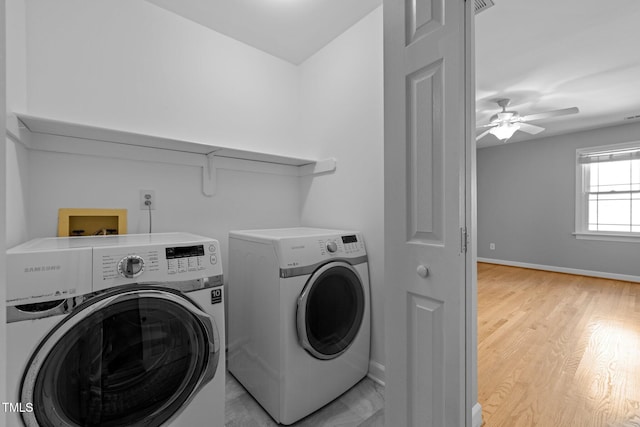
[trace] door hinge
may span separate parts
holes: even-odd
[[[469,240],[469,235],[466,227],[461,227],[460,230],[461,253],[466,253],[468,248]]]

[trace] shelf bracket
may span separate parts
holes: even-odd
[[[217,170],[215,164],[215,152],[213,152],[205,155],[205,160],[204,164],[202,168],[202,190],[205,195],[210,197],[216,194],[217,188]]]
[[[15,114],[8,114],[6,121],[6,132],[7,136],[15,142],[21,143],[23,145],[28,149],[32,147],[29,129],[25,126]]]
[[[323,160],[317,161],[313,163],[305,165],[299,167],[298,176],[304,177],[304,176],[325,174],[328,173],[335,172],[337,162],[335,158],[328,158]]]

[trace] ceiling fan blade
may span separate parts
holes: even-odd
[[[560,116],[578,113],[579,109],[576,107],[568,108],[550,111],[528,115],[521,117],[521,121],[533,121],[547,118]]]
[[[545,130],[545,128],[538,126],[526,123],[520,123],[519,126],[520,124],[519,130],[534,135],[539,133]]]
[[[477,136],[476,137],[476,141],[477,141],[487,135],[490,131],[490,130],[490,129],[483,132]]]
[[[497,126],[497,124],[495,123],[488,123],[490,124],[478,125],[476,126],[476,130],[484,129],[485,128]]]

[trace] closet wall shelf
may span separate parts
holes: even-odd
[[[57,120],[20,113],[15,113],[8,117],[7,130],[9,137],[25,145],[28,149],[53,152],[98,156],[132,160],[147,161],[197,166],[202,168],[202,187],[204,195],[211,196],[215,194],[217,183],[217,169],[231,169],[255,172],[299,176],[316,175],[335,171],[337,161],[333,158],[318,160],[308,159],[255,151],[237,149],[189,141],[168,138]]]

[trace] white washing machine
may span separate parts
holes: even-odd
[[[228,288],[229,340],[228,366],[230,371],[278,423],[288,425],[306,416],[335,399],[362,379],[368,372],[370,352],[370,296],[367,254],[362,236],[357,232],[304,228],[234,231],[229,233],[229,284]]]
[[[225,381],[223,280],[219,245],[216,240],[185,233],[161,233],[157,234],[35,239],[7,251],[8,276],[7,299],[7,388],[14,409],[7,417],[8,427],[24,426],[41,427],[118,426],[224,427],[225,412]]]

